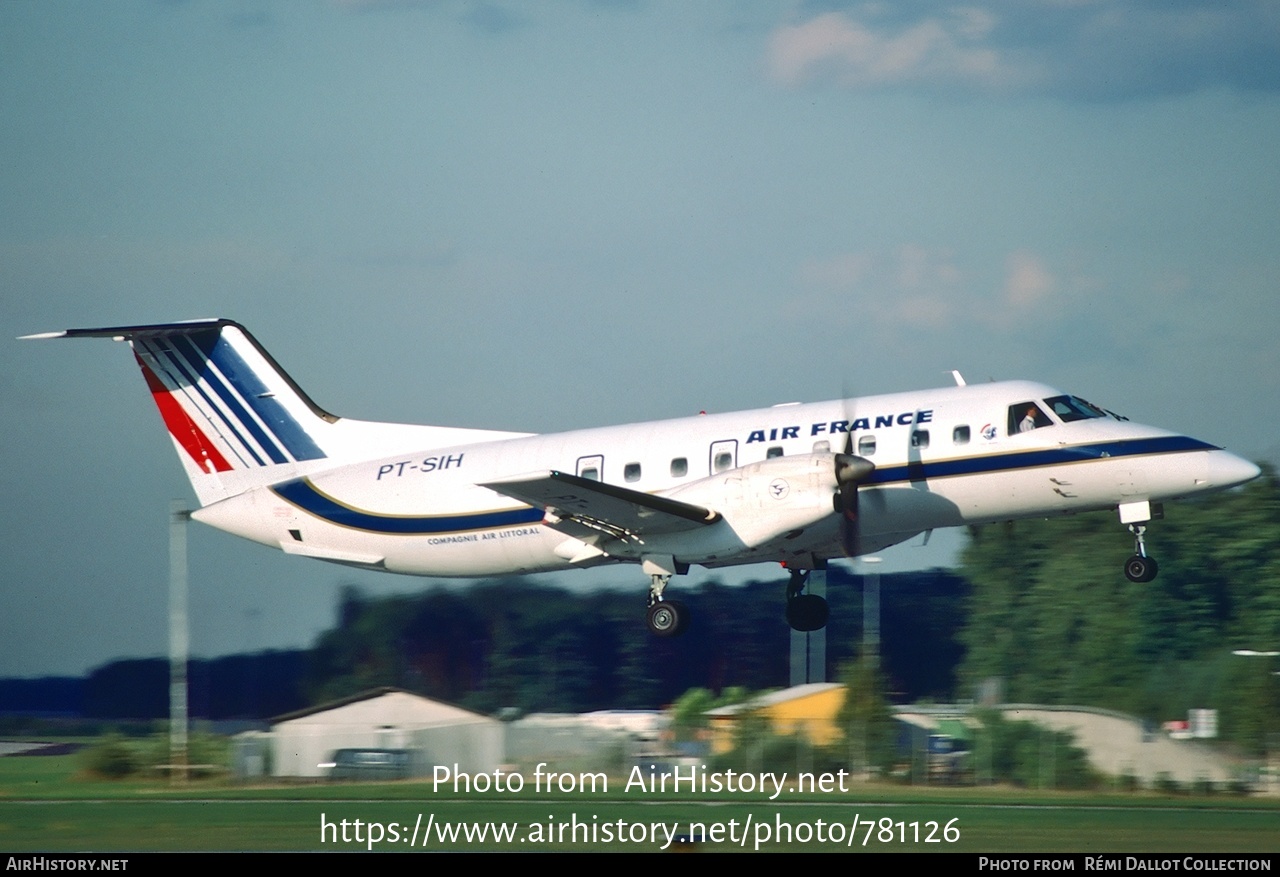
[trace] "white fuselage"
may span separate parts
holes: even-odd
[[[1098,413],[1079,419],[1061,416],[1046,400],[1072,398],[1042,384],[1003,382],[762,409],[575,431],[412,449],[364,461],[321,459],[300,467],[294,477],[212,503],[193,515],[210,525],[298,555],[423,576],[472,576],[550,571],[608,562],[636,562],[649,553],[669,555],[678,562],[709,566],[775,561],[801,565],[842,554],[838,515],[818,482],[800,499],[818,512],[790,511],[806,522],[758,542],[743,535],[772,513],[764,486],[798,482],[805,458],[832,452],[852,453],[875,464],[874,472],[860,483],[860,551],[874,551],[936,528],[1115,507],[1142,501],[1158,502],[1233,486],[1258,474],[1253,464],[1198,440]],[[544,511],[521,503],[480,484],[552,469],[636,491],[689,501],[726,515],[704,534],[601,539],[595,552],[581,552],[582,542],[544,523]],[[1031,402],[1040,408],[1040,425],[1020,432],[1013,411]]]

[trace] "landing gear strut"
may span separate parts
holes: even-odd
[[[1127,578],[1131,581],[1137,583],[1143,583],[1152,581],[1158,573],[1158,565],[1155,559],[1146,555],[1144,535],[1146,528],[1143,524],[1130,524],[1129,528],[1135,538],[1135,554],[1125,562],[1124,571]]]
[[[810,570],[792,569],[786,592],[786,620],[793,629],[807,632],[821,629],[826,625],[829,615],[829,608],[826,600],[821,596],[803,593],[810,574]]]
[[[648,608],[646,616],[646,623],[651,633],[661,637],[673,637],[682,634],[688,626],[689,611],[681,601],[664,599],[664,592],[672,574],[669,570],[675,567],[674,561],[667,563],[657,560],[646,558],[643,564],[643,570],[650,575],[651,581],[648,598]]]
[[[1158,504],[1154,505],[1146,501],[1120,504],[1118,509],[1122,523],[1127,524],[1135,539],[1134,554],[1124,564],[1124,574],[1132,582],[1143,583],[1152,581],[1157,576],[1158,566],[1155,560],[1147,555],[1145,544],[1146,523],[1154,518],[1162,517],[1162,509]]]

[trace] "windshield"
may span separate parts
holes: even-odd
[[[1106,412],[1082,399],[1068,395],[1062,395],[1043,400],[1045,404],[1065,423],[1088,419],[1101,418],[1106,416]]]

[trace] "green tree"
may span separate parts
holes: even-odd
[[[850,772],[867,774],[886,771],[892,766],[895,756],[895,737],[896,725],[885,697],[883,680],[874,657],[866,655],[843,665],[840,672],[840,679],[845,688],[845,699],[836,717],[843,733],[843,749]]]
[[[976,736],[972,756],[975,773],[980,781],[1012,783],[1027,788],[1056,789],[1078,789],[1095,785],[1096,778],[1088,763],[1086,751],[1075,745],[1074,736],[1066,732],[1058,732],[1030,722],[1005,719],[998,711],[988,710],[978,714],[981,726]]]
[[[108,734],[83,751],[82,762],[86,771],[96,777],[110,779],[120,779],[133,773],[139,768],[139,761],[133,747],[118,734]]]
[[[1120,573],[1121,562],[1133,550],[1113,511],[974,528],[963,556],[963,572],[971,587],[961,639],[967,649],[959,673],[962,688],[971,692],[992,676],[1004,680],[1006,701],[1093,705],[1118,709],[1158,721],[1183,717],[1191,707],[1218,708],[1221,733],[1256,749],[1261,745],[1262,728],[1280,726],[1274,695],[1249,677],[1244,659],[1231,657],[1232,648],[1280,648],[1280,482],[1269,468],[1262,477],[1243,488],[1195,502],[1169,504],[1166,517],[1149,525],[1147,545],[1162,566],[1158,579],[1146,584],[1129,583]]]

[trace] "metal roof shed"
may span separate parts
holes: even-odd
[[[354,748],[404,749],[416,751],[417,773],[429,775],[438,763],[470,773],[491,772],[501,765],[503,758],[503,725],[498,721],[470,711],[395,688],[380,688],[276,718],[272,726],[272,776],[319,777],[327,773],[320,765],[331,761],[336,750]]]

